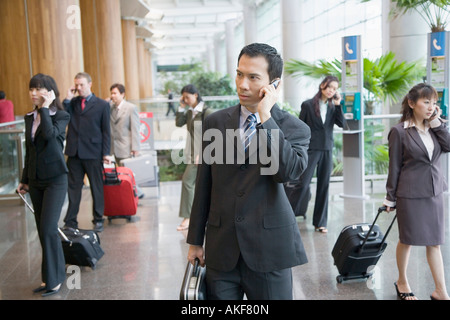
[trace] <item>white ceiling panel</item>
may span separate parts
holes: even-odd
[[[140,27],[139,36],[145,38],[147,42],[151,43],[151,50],[159,63],[171,64],[184,63],[180,60],[190,61],[192,57],[198,58],[205,54],[209,44],[213,43],[216,36],[224,35],[226,21],[232,19],[238,23],[242,21],[243,17],[244,4],[259,4],[264,0],[139,0],[139,5],[149,8],[144,18],[142,14],[129,16],[122,12],[123,18],[134,19]],[[137,12],[132,7],[128,7],[126,12]]]

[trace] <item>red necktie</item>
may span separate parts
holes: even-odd
[[[85,107],[85,103],[86,99],[84,98],[83,97],[81,103],[81,107],[82,111],[83,111]]]

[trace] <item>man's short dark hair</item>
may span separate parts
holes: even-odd
[[[253,43],[244,47],[241,51],[239,55],[238,62],[238,66],[239,64],[240,58],[244,55],[251,57],[263,56],[268,63],[268,72],[270,81],[271,81],[277,78],[281,78],[283,70],[283,60],[279,54],[278,54],[277,50],[269,45],[262,43]]]
[[[4,91],[0,91],[0,100],[7,98],[6,97],[6,95]]]
[[[125,89],[124,85],[123,85],[119,83],[117,83],[113,84],[110,88],[110,92],[111,91],[115,88],[117,88],[121,94],[124,94],[125,93]]]

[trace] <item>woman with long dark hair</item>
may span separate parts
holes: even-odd
[[[67,190],[67,168],[63,153],[63,145],[65,138],[65,130],[70,118],[69,114],[64,111],[59,96],[59,91],[53,78],[43,74],[36,74],[29,82],[29,93],[34,109],[24,117],[25,125],[26,151],[23,173],[17,191],[22,194],[29,192],[34,209],[36,225],[42,249],[42,265],[41,270],[42,284],[32,291],[36,292],[43,292],[42,296],[51,295],[59,291],[65,279],[65,261],[60,237],[58,231],[58,223]]]
[[[417,299],[411,291],[407,277],[407,268],[410,254],[411,246],[426,246],[426,256],[435,284],[435,290],[431,295],[431,299],[450,299],[446,289],[442,256],[439,246],[444,243],[445,235],[444,191],[448,189],[441,168],[440,157],[443,152],[450,152],[450,134],[446,125],[439,118],[441,111],[436,104],[438,97],[436,90],[430,85],[422,83],[413,87],[405,97],[402,103],[402,116],[400,122],[391,129],[388,136],[389,146],[389,170],[386,188],[387,193],[384,202],[388,212],[397,209],[399,236],[396,252],[397,263],[399,274],[398,280],[394,284],[399,298],[403,300],[413,300]]]
[[[183,219],[181,223],[177,228],[178,231],[187,230],[189,225],[190,214],[194,196],[195,188],[195,182],[197,173],[199,154],[194,153],[201,150],[201,144],[194,148],[194,142],[202,142],[201,135],[201,130],[195,130],[195,123],[203,122],[204,118],[212,112],[205,104],[197,88],[192,84],[188,84],[182,88],[181,93],[180,106],[176,116],[176,126],[179,127],[186,125],[188,133],[186,145],[184,152],[185,160],[187,165],[182,178],[182,188],[179,212],[179,216]],[[196,134],[201,136],[195,137]]]
[[[310,128],[311,132],[311,138],[308,151],[308,164],[307,168],[295,185],[289,197],[293,209],[296,216],[306,216],[306,213],[311,194],[310,185],[314,172],[317,167],[317,184],[315,204],[312,222],[316,231],[327,233],[328,203],[328,199],[329,183],[333,164],[332,159],[332,152],[334,144],[333,133],[334,124],[343,127],[345,120],[340,103],[341,97],[338,91],[339,83],[339,79],[334,76],[326,76],[319,85],[319,89],[313,98],[305,101],[301,104],[300,120],[304,121]]]

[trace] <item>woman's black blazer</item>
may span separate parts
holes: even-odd
[[[40,124],[36,131],[34,141],[31,136],[34,117],[32,113],[26,115],[24,119],[25,121],[26,151],[24,167],[21,182],[27,185],[30,180],[46,180],[68,172],[63,152],[66,129],[68,123],[70,119],[70,115],[66,112],[58,109],[54,115],[50,115],[50,108],[42,108],[38,110],[41,118]]]
[[[345,121],[341,106],[339,105],[335,106],[331,101],[328,104],[326,119],[325,123],[323,123],[322,118],[315,113],[313,99],[310,99],[303,102],[301,106],[301,110],[299,118],[309,126],[311,131],[311,138],[309,146],[309,150],[332,150],[334,143],[333,130],[335,124],[342,128]]]

